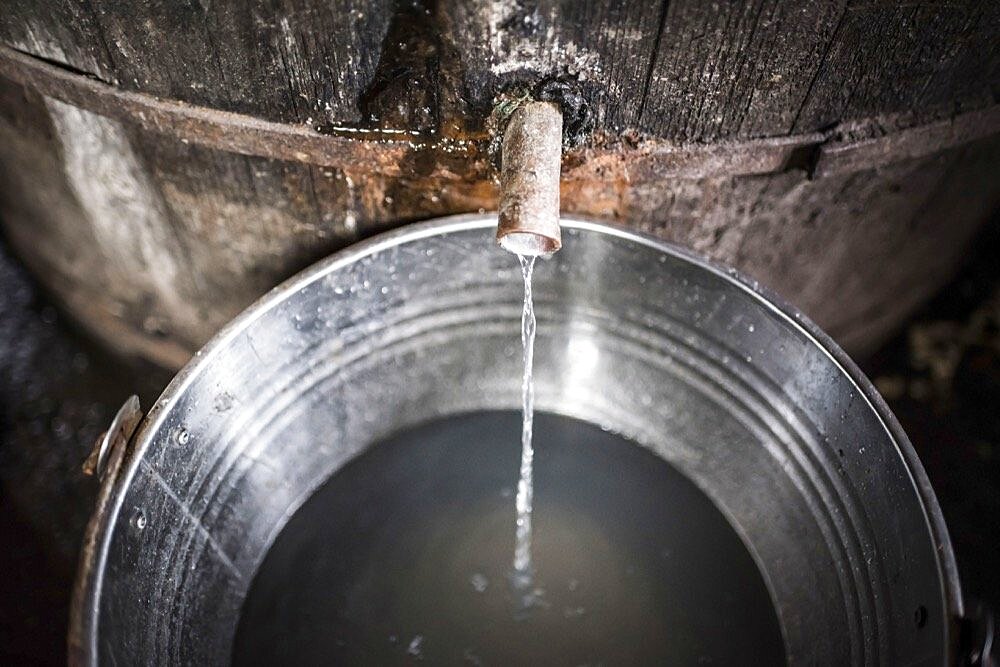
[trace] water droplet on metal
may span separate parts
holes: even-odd
[[[482,593],[486,591],[489,585],[489,580],[482,573],[475,573],[470,578],[470,583],[475,591],[479,593]]]

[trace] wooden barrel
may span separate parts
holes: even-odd
[[[950,275],[973,233],[1000,202],[998,91],[1000,3],[964,1],[922,4],[764,0],[709,3],[693,0],[663,2],[434,0],[204,0],[166,3],[147,0],[25,0],[5,7],[0,20],[0,211],[9,241],[42,281],[83,324],[117,347],[176,367],[226,321],[268,288],[318,258],[360,238],[409,220],[496,207],[495,171],[490,148],[491,119],[512,97],[533,96],[559,101],[568,118],[562,191],[563,211],[630,224],[740,268],[802,308],[855,354],[868,350]]]

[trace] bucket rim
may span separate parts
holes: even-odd
[[[102,481],[95,509],[86,530],[73,592],[68,639],[70,665],[98,665],[97,641],[103,578],[112,533],[126,493],[140,467],[140,462],[154,434],[189,385],[209,367],[214,357],[259,318],[288,297],[333,272],[391,248],[430,237],[472,230],[492,231],[498,222],[496,212],[452,215],[414,223],[368,238],[329,255],[271,289],[229,322],[178,371],[140,423],[129,442],[120,467]],[[655,250],[703,269],[734,286],[779,317],[818,348],[850,380],[891,439],[917,493],[926,525],[933,541],[942,602],[950,617],[945,619],[946,651],[951,651],[956,643],[955,623],[947,622],[965,616],[957,565],[944,517],[926,473],[907,435],[874,385],[834,340],[794,306],[773,291],[738,270],[721,265],[690,250],[648,234],[611,223],[567,215],[560,220],[563,229],[611,236]],[[489,243],[492,236],[486,235],[483,242]]]

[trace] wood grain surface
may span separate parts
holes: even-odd
[[[503,94],[562,82],[581,116],[563,163],[563,210],[641,228],[746,271],[805,310],[854,353],[869,350],[951,273],[973,233],[1000,202],[997,92],[1000,88],[1000,4],[989,2],[908,3],[753,0],[734,2],[425,1],[209,0],[178,2],[99,0],[23,0],[0,13],[0,142],[0,218],[17,253],[83,324],[116,346],[175,368],[227,320],[277,282],[331,251],[394,225],[439,215],[496,208],[496,187],[489,132],[494,105]]]

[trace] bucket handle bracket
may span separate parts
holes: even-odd
[[[142,418],[142,414],[139,400],[136,395],[131,395],[119,409],[107,430],[98,437],[90,454],[83,464],[83,472],[88,475],[95,476],[100,480],[104,479],[108,470],[108,464],[113,454],[127,443],[135,432]]]

